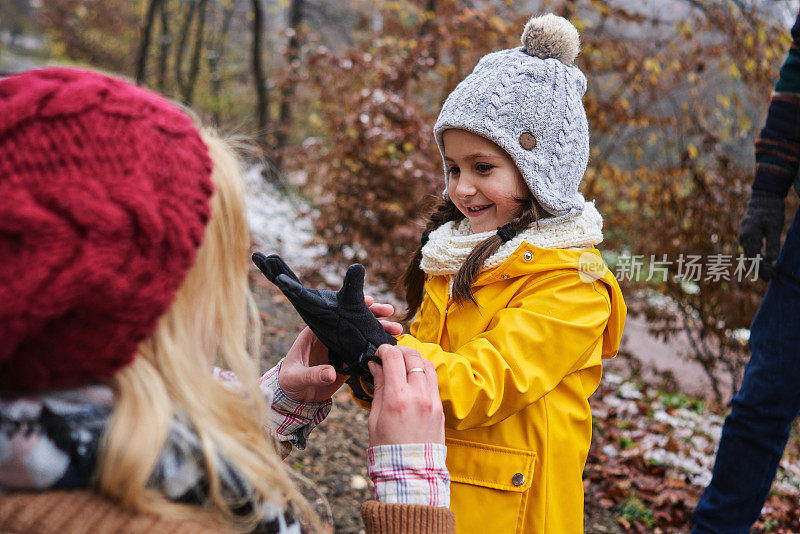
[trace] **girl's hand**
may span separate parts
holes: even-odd
[[[444,413],[439,395],[436,371],[432,363],[422,358],[419,352],[413,349],[401,346],[381,345],[376,353],[382,360],[382,366],[372,362],[368,364],[375,381],[374,397],[368,422],[370,446],[407,443],[444,443]],[[422,371],[410,371],[415,369],[422,369]]]
[[[307,326],[298,336],[284,359],[279,372],[278,381],[279,386],[289,398],[298,402],[323,402],[332,396],[346,380],[347,376],[338,374],[332,366],[328,364],[328,350]],[[374,303],[373,297],[365,296],[365,303],[377,318],[392,316],[394,309],[390,304]],[[402,326],[398,323],[386,320],[380,320],[386,332],[392,335],[399,335],[402,331]]]
[[[371,295],[365,295],[365,303],[383,326],[385,331],[391,335],[396,336],[402,334],[403,328],[401,324],[396,322],[383,319],[381,318],[389,317],[394,314],[394,308],[391,304],[385,303],[376,303]]]

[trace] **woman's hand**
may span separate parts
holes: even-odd
[[[383,362],[382,366],[372,362],[368,364],[375,380],[374,398],[368,422],[370,446],[407,443],[444,443],[444,415],[438,389],[438,383],[435,368],[431,362],[422,358],[419,352],[414,349],[401,346],[382,345],[376,352]]]
[[[278,385],[288,397],[297,402],[323,402],[332,396],[346,380],[347,376],[338,374],[332,366],[328,364],[328,350],[307,326],[301,332],[289,350],[281,366],[278,378]],[[390,304],[374,303],[374,299],[370,296],[365,296],[365,302],[375,316],[379,318],[391,316],[395,309]],[[402,333],[402,326],[398,323],[386,320],[380,320],[386,332],[392,335],[398,335]]]
[[[307,326],[301,332],[289,350],[281,365],[278,377],[278,385],[288,397],[297,402],[309,402],[320,403],[331,397],[346,380],[347,376],[337,374],[332,366],[327,363],[327,349]]]

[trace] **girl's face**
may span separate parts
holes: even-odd
[[[462,214],[469,218],[473,232],[478,233],[493,231],[509,222],[519,214],[520,206],[516,199],[523,198],[528,194],[527,186],[511,157],[501,148],[493,142],[476,134],[460,129],[449,129],[444,132],[443,139],[449,184],[448,192],[451,199]]]

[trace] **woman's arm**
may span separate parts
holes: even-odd
[[[363,503],[361,512],[368,534],[415,533],[455,534],[455,521],[453,513],[449,509],[449,474],[445,465],[444,416],[439,395],[435,369],[431,363],[422,359],[418,352],[408,348],[382,345],[377,352],[383,363],[382,367],[370,361],[370,369],[375,379],[375,389],[369,421],[370,446],[368,450],[370,476],[375,484],[376,500]]]
[[[328,415],[332,405],[331,396],[338,390],[348,377],[337,373],[329,363],[327,350],[308,327],[300,333],[284,358],[260,378],[259,385],[272,409],[269,414],[273,436],[283,445],[283,454],[287,456],[293,446],[304,450],[309,433]],[[390,304],[376,303],[371,296],[365,296],[365,302],[389,334],[398,335],[403,331],[399,323],[382,319],[394,314],[394,309]],[[228,382],[238,382],[237,378],[232,372],[214,368],[213,372],[218,379]]]
[[[435,369],[431,363],[422,359],[418,352],[407,348],[382,345],[376,354],[382,359],[382,367],[370,361],[370,369],[375,379],[375,394],[369,419],[370,447],[367,452],[370,476],[375,486],[376,499],[363,504],[361,512],[368,534],[409,533],[455,534],[455,519],[449,507],[449,474],[445,465],[444,420]],[[272,403],[280,440],[289,432],[292,443],[302,449],[309,432],[322,420],[316,418],[315,405],[326,414],[331,404],[297,403],[283,394],[277,379],[279,365],[266,373],[262,388],[278,392]],[[286,358],[298,356],[290,351]]]
[[[382,345],[376,354],[384,361],[382,367],[370,361],[370,369],[375,379],[375,398],[369,420],[370,444],[368,451],[370,476],[375,484],[376,500],[365,502],[362,508],[362,517],[369,533],[412,533],[452,534],[456,531],[454,517],[449,508],[449,476],[445,463],[444,422],[435,371],[431,363],[423,360],[415,350]],[[327,353],[308,329],[300,335],[285,359],[262,377],[262,390],[272,392],[273,410],[278,418],[276,427],[281,434],[291,430],[296,438],[302,437],[303,444],[311,429],[319,423],[313,403],[295,401],[286,393],[286,389],[292,390],[298,399],[328,399],[343,381],[338,375],[332,383],[326,372]],[[386,317],[394,311],[387,305],[375,304],[370,307],[377,317]],[[400,334],[399,324],[383,321],[387,333]],[[303,425],[300,416],[308,422]]]

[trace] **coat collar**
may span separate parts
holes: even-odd
[[[594,248],[576,249],[546,249],[523,242],[500,266],[480,272],[473,284],[473,288],[495,283],[517,283],[520,277],[527,276],[537,279],[541,279],[559,271],[575,271],[581,281],[588,283],[599,282],[606,286],[609,296],[610,316],[603,334],[603,358],[613,358],[619,349],[627,311],[621,291],[613,271],[607,267],[598,250]],[[449,276],[434,276],[429,278],[426,284],[426,298],[430,298],[440,313],[444,313],[450,303]],[[479,307],[481,301],[478,295]]]
[[[602,241],[602,218],[592,202],[587,202],[582,213],[578,216],[566,221],[541,226],[534,224],[498,248],[496,252],[485,261],[482,271],[487,271],[502,265],[519,252],[524,243],[540,249],[550,249],[589,248]],[[453,275],[457,273],[472,250],[496,232],[472,233],[468,219],[446,223],[430,233],[428,241],[422,250],[421,268],[427,275]]]

